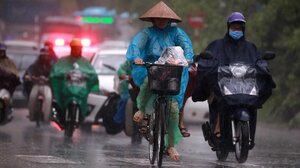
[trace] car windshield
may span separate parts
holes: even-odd
[[[16,65],[16,66],[19,71],[20,72],[25,71],[38,57],[38,53],[25,53],[11,52],[7,52],[8,57],[13,60]]]
[[[96,55],[96,58],[93,64],[93,65],[95,69],[98,74],[103,74],[107,75],[111,74],[115,74],[120,65],[124,62],[125,62],[125,55],[117,54],[104,54],[100,55]]]

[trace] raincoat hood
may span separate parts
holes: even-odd
[[[141,20],[146,21],[152,21],[152,19],[157,18],[162,18],[169,19],[173,22],[182,22],[182,19],[170,8],[162,1],[161,1],[155,5],[155,6],[150,9],[144,14],[140,17]]]

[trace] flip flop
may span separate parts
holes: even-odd
[[[215,137],[220,138],[221,137],[221,133],[219,132],[214,133],[215,135]]]
[[[181,127],[183,128],[179,128],[181,133],[183,137],[190,137],[190,133],[188,131],[185,127]]]

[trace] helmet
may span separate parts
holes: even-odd
[[[246,23],[246,22],[245,18],[242,13],[238,12],[234,12],[228,17],[227,22],[229,24],[230,24],[234,22],[241,22]]]
[[[76,38],[72,39],[72,41],[70,43],[70,47],[82,47],[82,44],[80,39]]]
[[[53,47],[53,43],[47,40],[47,41],[44,42],[44,46]]]

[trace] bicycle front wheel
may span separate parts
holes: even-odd
[[[166,131],[166,104],[164,101],[160,103],[159,110],[159,118],[157,120],[157,131],[159,136],[158,141],[158,148],[159,152],[158,163],[157,162],[158,167],[161,167],[162,165],[163,157],[165,149],[165,144],[164,146],[165,139],[164,139]]]
[[[156,130],[156,116],[158,119],[158,117],[154,112],[151,116],[150,114],[149,123],[148,137],[149,143],[149,160],[151,165],[153,165],[155,162],[157,156],[158,150],[158,132]]]

